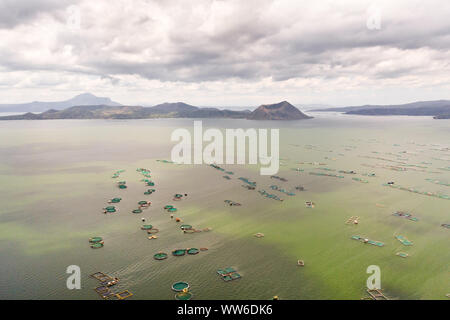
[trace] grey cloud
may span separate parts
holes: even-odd
[[[0,28],[11,29],[21,24],[25,24],[33,21],[39,14],[52,12],[66,7],[72,3],[76,3],[76,1],[62,0],[2,0],[0,3]]]
[[[134,15],[123,17],[120,6],[114,8],[115,2],[105,2],[108,14],[98,17],[90,16],[90,12],[83,12],[83,29],[78,34],[63,29],[55,32],[56,51],[66,45],[72,46],[77,63],[73,64],[51,59],[46,63],[23,59],[20,53],[27,48],[12,45],[1,52],[3,66],[11,70],[56,70],[94,74],[113,79],[120,74],[137,74],[145,78],[166,81],[198,82],[236,78],[252,80],[270,77],[279,82],[293,78],[332,78],[362,74],[369,75],[375,79],[398,77],[408,73],[424,73],[427,69],[421,66],[409,67],[404,65],[386,70],[373,68],[384,59],[399,58],[389,56],[388,49],[398,49],[408,55],[423,48],[435,51],[434,59],[445,65],[450,47],[450,5],[445,1],[431,1],[426,7],[405,2],[382,15],[382,30],[368,30],[365,25],[367,7],[362,4],[348,10],[346,6],[331,6],[322,15],[312,16],[306,11],[298,10],[286,13],[285,19],[271,16],[273,1],[245,3],[235,2],[229,18],[217,21],[210,32],[201,29],[201,21],[196,21],[195,8],[185,7],[181,14],[173,15],[177,2],[157,2],[163,16],[137,10]],[[7,1],[0,3],[0,26],[8,27],[13,33],[15,26],[29,22],[41,12],[49,12],[60,9],[73,1]],[[211,8],[213,2],[202,2],[191,6],[204,6],[206,11]],[[61,12],[54,14],[56,21],[61,19]],[[170,27],[163,29],[164,19]],[[364,51],[368,49],[374,49],[368,54]],[[16,56],[13,50],[20,50]]]

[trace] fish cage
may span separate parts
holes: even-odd
[[[154,259],[158,260],[162,260],[167,259],[168,255],[167,253],[163,252],[159,252],[157,253],[153,256],[154,258]]]
[[[199,249],[195,248],[189,248],[188,250],[187,248],[187,253],[190,255],[194,255],[199,253],[200,251]]]
[[[188,288],[190,287],[188,283],[183,281],[179,281],[172,284],[172,290],[176,291],[177,292],[181,292],[186,289],[190,289]]]
[[[185,249],[175,249],[177,250],[173,250],[172,253],[173,256],[184,256],[186,254],[187,250]]]

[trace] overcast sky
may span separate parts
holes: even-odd
[[[83,92],[109,97],[121,103],[150,105],[168,101],[182,101],[199,106],[252,106],[286,100],[296,104],[355,105],[364,104],[389,104],[423,100],[450,99],[450,1],[397,0],[383,1],[289,1],[271,0],[221,1],[199,0],[192,1],[98,0],[0,0],[0,103],[64,100]]]

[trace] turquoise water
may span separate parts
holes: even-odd
[[[449,222],[450,201],[386,187],[381,184],[393,180],[399,185],[450,195],[449,186],[430,183],[427,178],[450,182],[450,171],[439,169],[450,166],[449,122],[422,117],[383,117],[371,118],[333,114],[316,114],[316,119],[290,122],[203,119],[203,127],[228,128],[280,128],[280,148],[281,166],[278,175],[289,179],[286,183],[260,175],[257,166],[222,166],[236,173],[230,181],[223,179],[222,173],[206,165],[177,165],[160,163],[155,159],[169,159],[172,146],[170,135],[175,128],[192,128],[193,119],[4,121],[0,123],[0,198],[0,299],[101,299],[93,290],[99,283],[88,275],[101,271],[120,278],[120,288],[130,290],[135,295],[130,299],[173,299],[172,284],[177,281],[188,281],[195,299],[268,299],[277,294],[281,299],[359,299],[365,295],[366,267],[372,264],[380,265],[382,275],[382,287],[387,294],[396,299],[444,299],[448,289],[449,244],[448,230],[439,225]],[[210,227],[212,231],[185,235],[162,207],[174,203],[178,207],[177,217],[199,229]],[[153,259],[155,252],[189,247],[206,247],[210,249],[193,256],[172,257],[160,262]],[[259,188],[286,198],[283,202],[274,201],[241,187],[240,175],[257,182]],[[81,290],[67,290],[65,268],[74,264],[81,267]],[[134,170],[139,167],[150,168],[157,192],[146,196],[141,174]],[[370,181],[366,184],[352,180],[348,174],[342,179],[309,175],[309,172],[336,173],[340,170],[356,170],[356,177]],[[238,280],[224,283],[215,271],[231,265],[243,276]],[[117,196],[123,197],[116,214],[104,215],[101,211],[107,200]],[[148,241],[146,232],[140,229],[142,217],[159,229],[158,239]],[[356,234],[385,243],[383,248],[365,245],[349,238]],[[105,238],[105,246],[97,250],[89,249],[88,238],[97,235]],[[140,215],[131,214],[139,200],[151,200],[153,205]],[[408,211],[420,219],[417,223],[391,215],[398,210]],[[399,164],[391,160],[428,168],[406,167],[408,171],[393,171],[386,166]],[[269,189],[273,183],[297,194],[291,197]],[[407,248],[394,238],[399,233],[415,243]],[[188,193],[188,198],[175,203],[171,199],[175,193]],[[360,216],[359,225],[350,225],[344,223],[351,216]],[[241,203],[242,207],[229,207],[224,204],[225,198]],[[125,179],[129,188],[120,191],[114,183]],[[119,179],[111,179],[112,173],[125,168]],[[410,257],[403,259],[394,255],[399,251],[407,252]],[[297,259],[305,260],[305,268],[296,267]],[[314,201],[315,209],[306,208],[305,201]],[[296,192],[294,186],[305,185],[306,191]],[[377,177],[367,177],[359,173],[375,172]],[[258,231],[266,235],[262,238],[253,237]],[[290,168],[302,168],[304,172],[295,172]],[[309,162],[324,162],[323,167]],[[324,167],[337,171],[318,170]]]

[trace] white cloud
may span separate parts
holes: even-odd
[[[450,2],[442,1],[328,1],[222,1],[199,0],[194,2],[137,0],[132,2],[120,0],[96,1],[7,1],[0,4],[0,13],[0,102],[6,103],[48,99],[52,100],[65,99],[84,90],[128,104],[153,104],[165,101],[181,100],[198,105],[254,105],[288,99],[294,103],[358,104],[363,103],[396,103],[417,100],[448,98],[450,66]],[[372,5],[381,11],[381,30],[370,30],[366,28],[367,10]],[[75,4],[80,11],[80,28],[71,28],[67,8]]]

